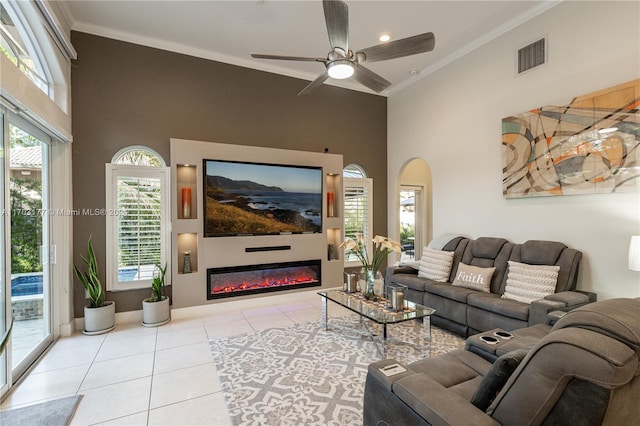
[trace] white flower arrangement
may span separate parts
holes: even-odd
[[[345,249],[345,254],[354,253],[362,263],[363,267],[373,271],[377,271],[385,258],[393,251],[397,253],[401,253],[402,247],[398,242],[392,240],[387,237],[377,235],[373,238],[374,248],[372,257],[370,260],[366,242],[362,234],[356,234],[356,239],[347,238],[338,246]]]

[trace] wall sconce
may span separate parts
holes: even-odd
[[[632,236],[629,248],[628,269],[635,271],[640,271],[640,236]]]

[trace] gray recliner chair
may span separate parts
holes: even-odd
[[[510,352],[501,356],[493,363],[467,350],[458,350],[430,359],[422,360],[406,366],[408,371],[388,377],[381,373],[380,368],[398,361],[386,360],[369,365],[364,400],[364,425],[484,425],[623,425],[640,424],[640,298],[632,299],[612,299],[586,305],[569,312],[557,321],[549,333],[543,336],[531,347]]]

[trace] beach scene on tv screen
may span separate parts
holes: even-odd
[[[322,169],[292,166],[211,160],[205,160],[205,236],[256,235],[291,233],[322,233]]]

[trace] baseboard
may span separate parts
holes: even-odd
[[[60,335],[60,337],[68,337],[72,335],[77,328],[74,326],[76,326],[76,322],[77,321],[73,320],[70,322],[65,324],[61,324],[59,329]]]
[[[116,325],[120,324],[137,323],[142,323],[143,315],[143,311],[141,310],[122,312],[116,313]]]

